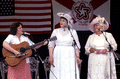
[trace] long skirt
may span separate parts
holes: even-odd
[[[109,53],[107,54],[98,54],[92,53],[89,55],[88,66],[88,78],[86,79],[110,79],[110,59],[109,60],[110,56],[109,58]],[[111,74],[112,78],[111,79],[117,79],[116,75],[115,60],[112,52],[111,55]]]
[[[53,57],[54,63],[52,63],[56,66],[55,67],[51,66],[50,77],[50,79],[79,79],[80,73],[79,75],[78,65],[75,60],[75,51],[73,47],[71,46],[56,46],[53,53]]]
[[[31,77],[30,64],[28,63],[26,63],[26,59],[23,59],[18,65],[14,67],[8,66],[8,78],[6,79],[33,79]]]

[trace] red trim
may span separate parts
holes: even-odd
[[[109,0],[91,0],[90,3],[93,7],[93,11],[94,10],[96,9],[104,3],[108,1]]]
[[[71,10],[73,5],[75,2],[72,0],[54,0],[57,2],[62,5]]]

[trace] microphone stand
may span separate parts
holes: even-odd
[[[113,54],[118,61],[119,59],[113,50],[113,49],[106,36],[103,32],[104,31],[101,31],[109,45],[109,54],[110,66],[110,79],[112,79],[112,73],[111,66],[111,62],[112,56],[111,58],[111,53],[113,53]]]
[[[79,49],[74,37],[73,36],[71,30],[70,32],[70,27],[68,25],[68,29],[70,33],[72,38],[73,38],[73,46],[75,51],[75,47],[76,45],[78,49]],[[77,58],[76,51],[75,53],[75,79],[77,79],[76,66],[77,66],[76,64],[77,60],[76,62]]]
[[[45,63],[42,59],[38,53],[36,49],[34,49],[35,53],[34,57],[35,56],[37,60],[37,72],[35,76],[38,76],[34,78],[37,79],[39,79],[39,73],[38,68],[39,70],[38,66],[39,68],[39,63],[38,58],[39,58],[43,65],[44,66],[46,65],[44,65]],[[54,73],[53,73],[51,69],[50,70],[52,74],[53,74],[56,79],[57,79],[57,78]],[[46,77],[46,79],[49,79],[47,77],[47,73],[45,73]],[[32,41],[28,38],[31,43],[32,45]],[[45,66],[44,68],[46,72],[46,70],[47,70]],[[28,37],[28,36],[27,35],[27,37]]]
[[[39,79],[39,70],[38,72],[39,67],[39,63],[37,50],[34,48],[35,54],[34,55],[36,59],[37,63],[37,68],[36,66],[37,69],[35,70],[37,70],[35,74],[35,79]],[[32,41],[30,39],[27,34],[24,35],[28,38],[32,45],[33,45]],[[31,35],[31,37],[33,41],[33,37]]]

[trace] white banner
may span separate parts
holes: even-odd
[[[102,17],[105,17],[108,22],[110,23],[110,0],[63,0],[65,1],[61,0],[52,0],[53,10],[53,14],[54,20],[53,18],[54,22],[53,20],[54,27],[52,28],[56,28],[60,27],[59,25],[60,19],[56,14],[59,12],[70,12],[72,14],[74,21],[74,23],[73,28],[78,31],[85,31],[89,30],[88,27],[88,26],[92,19],[99,15]]]

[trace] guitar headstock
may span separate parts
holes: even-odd
[[[54,41],[58,39],[56,38],[58,37],[54,36],[52,37],[47,41]]]

